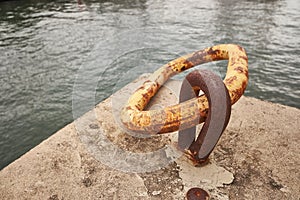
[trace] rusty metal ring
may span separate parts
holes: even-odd
[[[229,121],[230,116],[231,112],[231,106],[230,99],[228,91],[226,87],[219,76],[208,70],[195,70],[187,75],[185,79],[182,84],[179,100],[182,102],[199,95],[200,88],[204,93],[208,100],[209,104],[209,108],[207,117],[198,136],[196,140],[195,139],[196,128],[194,127],[178,131],[178,145],[180,149],[184,150],[192,161],[195,166],[200,165],[206,162],[210,154],[214,148],[226,127]]]
[[[223,44],[207,48],[184,56],[176,59],[164,65],[153,73],[134,93],[129,99],[120,114],[121,121],[126,129],[137,132],[150,134],[165,133],[181,130],[192,127],[204,121],[207,116],[208,110],[208,99],[204,96],[198,97],[176,105],[167,107],[163,109],[144,111],[144,109],[152,97],[156,94],[159,89],[170,77],[194,66],[204,63],[219,60],[228,60],[227,72],[224,81],[229,93],[232,105],[242,96],[246,88],[248,80],[248,59],[245,50],[240,46],[232,44]],[[197,113],[193,112],[196,110],[200,111]],[[198,117],[200,113],[200,118]]]

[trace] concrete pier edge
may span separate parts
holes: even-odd
[[[204,167],[196,168],[190,165],[184,156],[174,159],[160,169],[142,172],[127,172],[121,171],[101,161],[102,156],[97,144],[101,146],[98,134],[105,134],[110,141],[126,151],[142,153],[146,151],[152,151],[165,145],[173,145],[175,133],[152,138],[136,138],[125,133],[113,119],[112,105],[113,95],[80,118],[60,130],[18,159],[0,171],[0,199],[47,199],[51,200],[84,199],[183,199],[187,190],[191,187],[202,187],[210,193],[212,199],[268,199],[272,200],[291,199],[299,200],[300,194],[300,175],[299,171],[300,161],[300,110],[298,109],[243,96],[232,108],[231,118],[228,126],[217,146],[210,157],[210,164]],[[176,103],[177,99],[179,83],[171,80],[155,97],[151,104],[163,106]],[[116,93],[120,96],[127,94],[137,82],[132,82]],[[78,124],[82,125],[84,133],[78,134]],[[112,159],[118,158],[111,152]],[[96,116],[97,122],[90,120]],[[143,80],[142,76],[139,81]]]

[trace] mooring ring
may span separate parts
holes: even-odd
[[[120,114],[121,121],[125,128],[131,131],[142,133],[153,134],[167,133],[192,127],[204,121],[207,116],[208,108],[208,99],[204,96],[200,96],[176,105],[167,107],[163,109],[144,111],[144,109],[150,100],[157,92],[162,85],[171,77],[185,70],[193,67],[197,65],[213,61],[222,60],[228,60],[228,63],[226,75],[223,81],[229,93],[231,105],[238,101],[244,92],[248,82],[248,58],[244,49],[238,45],[232,44],[221,44],[180,57],[164,65],[153,73],[149,77],[133,94],[129,99]],[[194,113],[196,109],[199,113]]]
[[[225,129],[229,121],[231,112],[231,104],[229,94],[227,89],[221,78],[210,70],[200,69],[202,70],[195,70],[188,74],[184,80],[180,92],[180,96],[179,100],[182,102],[199,95],[200,87],[204,94],[208,98],[209,106],[208,115],[196,139],[196,126],[187,129],[178,131],[178,147],[185,152],[193,163],[193,165],[198,166],[207,163],[209,155],[213,150]]]

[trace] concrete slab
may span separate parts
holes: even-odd
[[[127,134],[119,125],[117,121],[117,111],[132,89],[139,85],[143,78],[132,83],[96,106],[93,110],[62,129],[33,149],[5,168],[0,173],[0,199],[47,199],[51,200],[72,199],[183,199],[187,190],[191,187],[201,187],[207,190],[213,199],[300,199],[300,175],[299,171],[300,161],[300,154],[298,146],[300,138],[300,113],[299,109],[289,107],[262,101],[253,98],[243,97],[233,107],[230,123],[211,156],[210,162],[207,166],[198,168],[190,166],[186,158],[173,148],[176,141],[176,133],[146,138],[136,135]],[[149,108],[152,109],[176,103],[179,85],[178,81],[170,81],[156,96]]]

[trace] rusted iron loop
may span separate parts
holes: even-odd
[[[121,111],[120,117],[123,127],[130,131],[141,133],[151,134],[166,133],[189,128],[194,126],[204,121],[208,113],[208,101],[206,97],[202,96],[191,99],[182,103],[157,110],[152,110],[144,111],[144,109],[150,100],[157,92],[162,85],[171,77],[187,69],[203,63],[219,60],[228,60],[227,71],[224,82],[229,92],[232,105],[242,96],[246,88],[248,80],[248,59],[245,50],[240,46],[232,44],[223,44],[207,48],[176,59],[166,64],[157,70],[135,91]],[[199,112],[194,112],[196,110]]]
[[[196,127],[189,128],[178,132],[178,144],[180,149],[185,149],[190,158],[195,165],[200,165],[206,162],[210,154],[214,148],[226,127],[229,121],[230,116],[231,112],[231,106],[229,94],[227,89],[222,80],[219,76],[208,70],[195,70],[187,75],[184,81],[183,81],[180,93],[180,102],[188,100],[194,97],[199,95],[200,88],[204,93],[207,98],[209,103],[209,107],[207,117],[201,130],[198,135],[197,139],[195,140]]]

